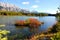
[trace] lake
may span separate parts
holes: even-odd
[[[38,33],[45,32],[48,28],[53,26],[56,22],[56,17],[52,16],[47,16],[41,17],[37,17],[31,16],[33,17],[29,16],[0,16],[0,24],[5,24],[6,26],[5,27],[1,27],[0,29],[5,30],[3,29],[10,31],[10,34],[11,36],[17,34],[22,34],[26,36],[27,34],[27,36],[30,35]],[[16,20],[25,20],[29,18],[35,18],[42,22],[44,22],[44,24],[43,24],[36,29],[38,30],[34,29],[33,30],[32,32],[31,29],[27,27],[22,28],[18,27],[17,28],[14,24]]]

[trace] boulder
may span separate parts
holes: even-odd
[[[15,24],[17,26],[23,26],[34,27],[32,28],[40,26],[40,25],[44,23],[39,21],[38,20],[33,18],[30,18],[26,20],[17,20]]]

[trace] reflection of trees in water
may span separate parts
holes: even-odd
[[[19,26],[15,28],[19,31],[19,30],[23,30],[23,32],[18,32],[19,34],[17,34],[17,38],[21,37],[20,38],[26,38],[28,39],[31,38],[31,36],[37,35],[38,34],[38,28],[28,28],[28,27],[27,28],[23,26]],[[28,30],[27,32],[26,30]],[[26,28],[26,30],[25,29]],[[28,28],[28,29],[27,29]]]
[[[58,16],[56,17],[57,21],[60,21],[60,17]]]
[[[34,33],[38,33],[38,27],[36,28],[32,28],[24,26],[16,26],[16,29],[19,29],[24,30],[26,28],[27,29],[28,28],[30,32]]]
[[[38,28],[29,28],[30,32],[34,33],[32,34],[37,34],[38,32]]]

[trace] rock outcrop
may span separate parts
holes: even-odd
[[[40,25],[44,23],[39,21],[38,20],[33,18],[30,18],[26,20],[17,20],[15,24],[15,26],[26,26],[35,28],[36,27],[40,26]]]

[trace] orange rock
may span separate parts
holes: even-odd
[[[30,18],[26,20],[18,20],[16,21],[16,25],[22,25],[22,26],[26,25],[24,26],[28,25],[30,27],[34,27],[32,28],[38,27],[43,23],[39,21],[38,20],[33,18]]]
[[[17,19],[16,24],[20,25],[24,25],[25,23],[25,21],[23,20],[18,20]]]

